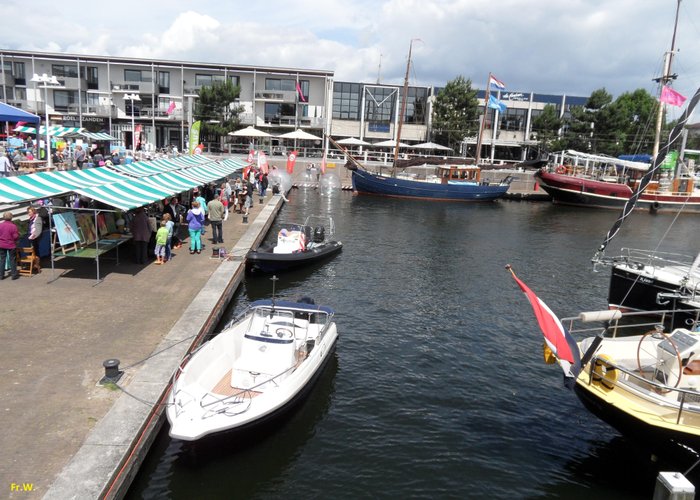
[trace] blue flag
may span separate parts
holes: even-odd
[[[496,98],[492,95],[489,95],[488,107],[492,109],[494,109],[498,110],[502,113],[505,112],[507,107],[505,103]]]

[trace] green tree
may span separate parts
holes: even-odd
[[[559,144],[559,131],[563,124],[563,120],[559,117],[558,112],[555,106],[551,104],[547,104],[539,115],[533,119],[532,130],[536,137],[539,143],[540,149],[546,151],[552,151],[560,149]]]
[[[468,136],[475,136],[478,131],[478,109],[477,92],[471,86],[471,80],[459,76],[453,80],[449,81],[436,97],[433,109],[433,125],[435,141],[459,151],[461,142]]]
[[[235,104],[235,100],[240,96],[240,87],[233,84],[230,80],[215,82],[210,86],[203,86],[199,91],[193,119],[202,121],[200,132],[200,140],[210,142],[223,141],[229,132],[240,128],[240,120],[238,115],[242,112],[244,108]]]

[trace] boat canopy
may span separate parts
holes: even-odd
[[[275,300],[266,299],[253,302],[250,306],[251,308],[258,307],[271,307],[273,306],[288,309],[286,308],[309,312],[324,312],[331,315],[334,314],[334,310],[330,307],[313,304],[280,300]]]
[[[610,165],[622,166],[633,170],[646,171],[650,168],[650,164],[639,161],[632,161],[604,155],[599,155],[580,152],[573,150],[567,150],[562,153],[556,155],[558,161],[560,160],[563,164],[567,159],[574,165],[585,166],[591,163],[598,163]]]

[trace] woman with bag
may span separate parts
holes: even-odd
[[[192,203],[192,208],[187,213],[186,219],[188,223],[188,227],[190,238],[190,254],[201,253],[201,235],[204,222],[204,215],[199,202],[195,200]]]

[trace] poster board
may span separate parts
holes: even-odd
[[[52,215],[53,220],[56,230],[59,242],[62,247],[80,241],[78,226],[76,221],[75,214],[71,212],[67,212],[65,213],[56,213]]]
[[[88,245],[95,242],[96,238],[96,230],[93,218],[91,214],[77,214],[77,223],[80,229],[82,237],[82,242],[86,245]]]

